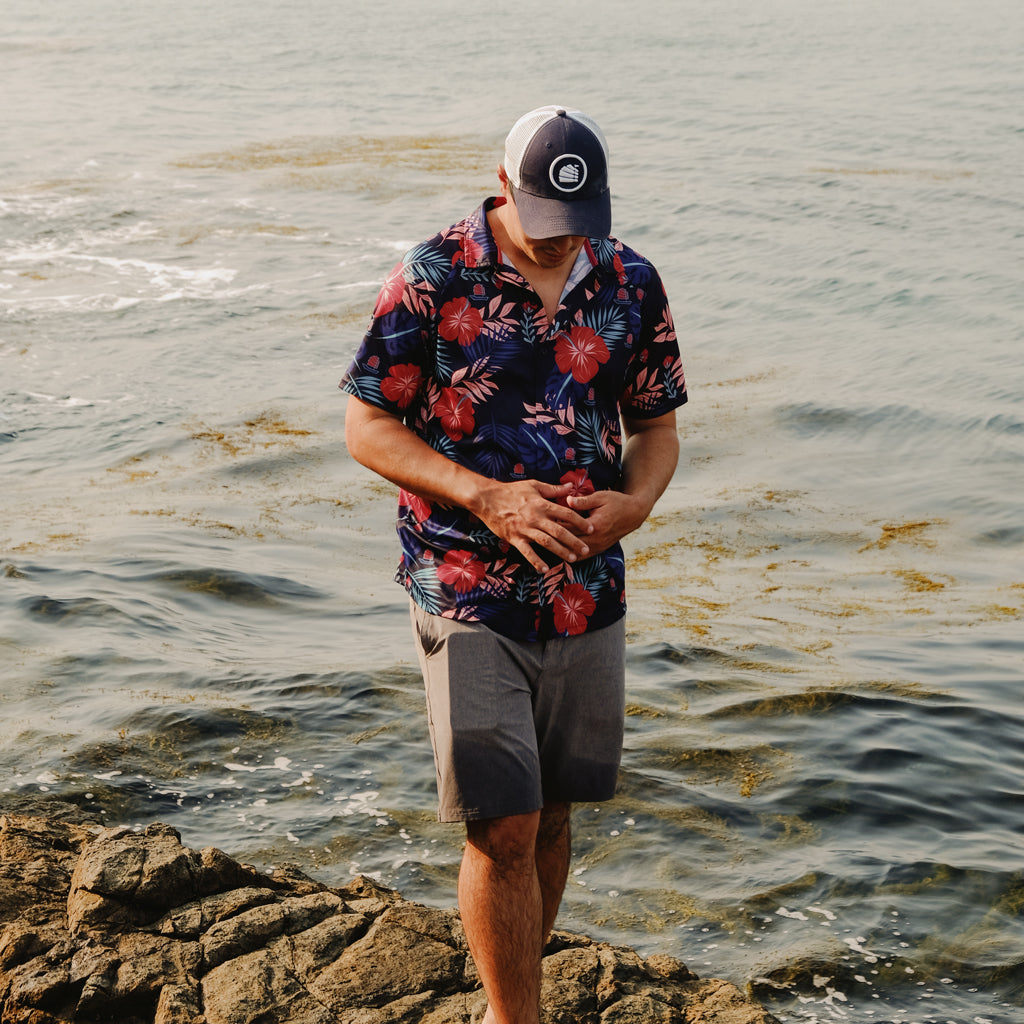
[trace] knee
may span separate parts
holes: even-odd
[[[467,823],[467,842],[480,853],[499,864],[512,863],[518,860],[534,860],[541,812],[534,813],[489,819]]]

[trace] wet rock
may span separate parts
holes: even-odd
[[[0,1020],[5,1024],[58,1024],[116,1021],[120,1024],[476,1024],[487,1008],[457,912],[423,907],[361,876],[343,888],[328,888],[291,867],[266,876],[212,848],[197,852],[183,846],[175,829],[154,824],[143,832],[21,816],[0,816]],[[545,1024],[773,1024],[774,1018],[725,981],[699,979],[675,958],[658,955],[643,959],[634,951],[559,931],[545,953],[542,998]]]

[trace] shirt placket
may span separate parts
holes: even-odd
[[[529,382],[529,393],[521,396],[519,400],[525,399],[528,403],[540,408],[547,408],[545,385],[554,363],[553,347],[557,332],[552,324],[542,317],[541,327],[537,331],[534,343],[523,342],[522,358],[530,361]],[[503,285],[514,287],[522,293],[517,305],[520,319],[533,318],[536,311],[543,306],[542,300],[530,284],[515,268],[503,263],[498,267],[495,277],[496,284],[499,288]],[[532,450],[528,452],[521,452],[521,475],[525,478],[535,478],[539,473],[540,460]],[[559,314],[563,311],[560,305]]]

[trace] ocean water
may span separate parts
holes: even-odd
[[[682,958],[693,970],[747,987],[787,1022],[1015,1024],[1024,1018],[1024,196],[1024,8],[1007,0],[921,4],[828,1],[521,4],[498,10],[452,0],[375,7],[344,2],[136,5],[100,0],[64,5],[7,0],[0,52],[0,810],[75,813],[115,824],[169,821],[192,846],[214,845],[264,868],[288,860],[333,885],[366,871],[421,902],[452,906],[462,834],[434,821],[433,771],[403,591],[393,584],[395,493],[346,456],[339,379],[357,344],[381,280],[403,251],[491,195],[505,130],[522,111],[552,100],[580,106],[600,119],[612,145],[615,232],[658,264],[672,300],[692,396],[680,414],[681,466],[651,520],[629,540],[629,711],[620,793],[612,803],[575,810],[576,853],[560,926]]]

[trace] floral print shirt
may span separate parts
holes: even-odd
[[[366,335],[340,385],[344,391],[397,416],[443,455],[491,479],[571,482],[576,495],[621,486],[621,416],[650,419],[686,403],[685,382],[670,311],[660,277],[648,261],[615,239],[589,239],[583,247],[591,267],[563,298],[553,323],[549,323],[540,298],[516,270],[502,260],[485,218],[492,198],[469,217],[410,250],[384,282]],[[513,639],[534,641],[574,635],[609,625],[625,614],[624,559],[620,545],[573,564],[541,551],[550,568],[542,574],[466,509],[427,501],[403,490],[400,494],[397,527],[402,553],[396,578],[427,613],[480,622]]]

